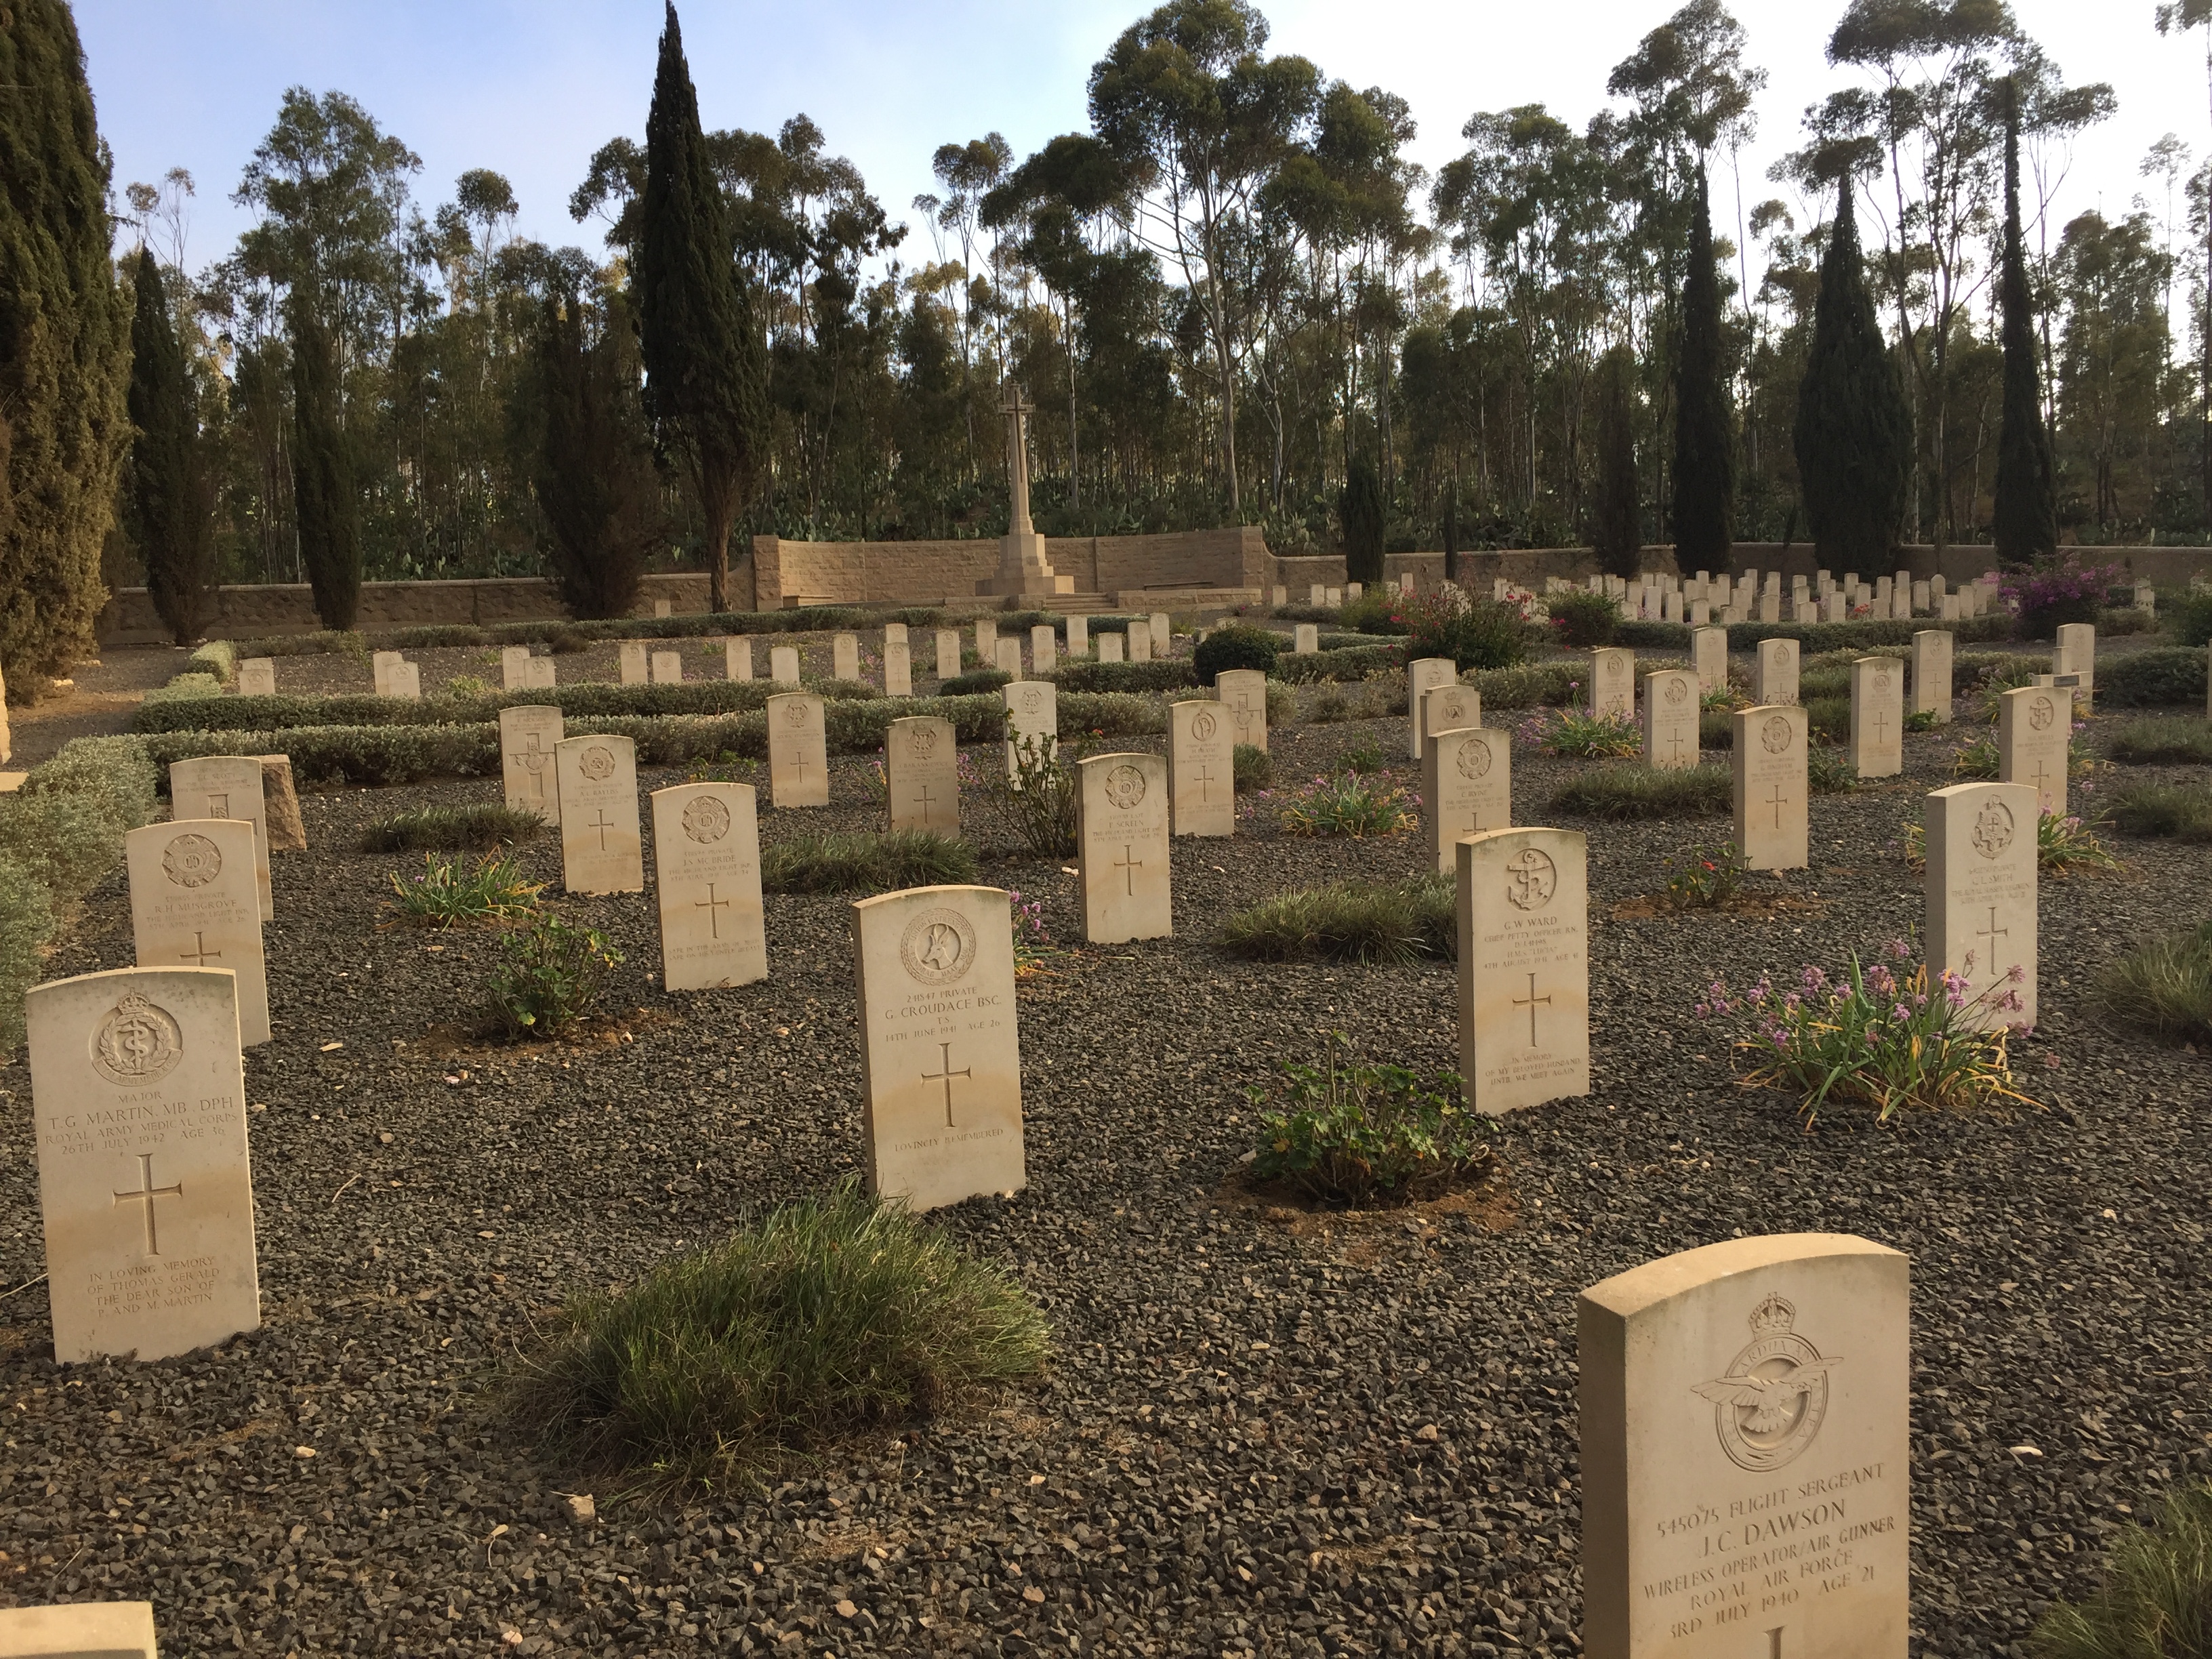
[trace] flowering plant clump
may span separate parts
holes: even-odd
[[[2009,1034],[2002,1016],[2021,1010],[2021,969],[1970,998],[1968,979],[1944,970],[1932,981],[1927,965],[1905,971],[1911,949],[1899,939],[1886,947],[1886,959],[1863,968],[1854,952],[1844,978],[1834,981],[1817,965],[1803,969],[1797,988],[1780,992],[1767,977],[1739,996],[1717,979],[1696,1008],[1702,1018],[1737,1018],[1755,1028],[1735,1044],[1753,1060],[1740,1079],[1745,1085],[1796,1092],[1808,1127],[1831,1099],[1874,1105],[1881,1121],[1906,1109],[1962,1109],[2005,1100],[2037,1104],[2014,1087],[2008,1054]]]
[[[2108,588],[2128,580],[2126,570],[2118,565],[2083,566],[2072,557],[2053,562],[2040,564],[2027,572],[2006,574],[1999,579],[2000,599],[2021,618],[2022,633],[2028,637],[2042,638],[2063,623],[2095,622]]]
[[[1579,589],[1553,593],[1547,601],[1547,618],[1558,645],[1578,650],[1610,644],[1620,619],[1619,605],[1610,596]]]
[[[1310,784],[1285,793],[1279,810],[1284,830],[1301,836],[1340,836],[1358,838],[1396,833],[1413,825],[1418,800],[1383,775],[1368,777],[1349,771],[1329,776],[1316,776]]]
[[[1522,604],[1472,598],[1457,589],[1389,597],[1387,613],[1396,630],[1406,635],[1407,660],[1423,657],[1449,657],[1462,669],[1510,667],[1525,660],[1528,646],[1528,616]]]
[[[1516,734],[1521,741],[1549,754],[1575,758],[1603,758],[1638,755],[1642,748],[1641,729],[1633,714],[1620,712],[1593,715],[1570,709],[1542,709],[1524,720]]]
[[[1046,958],[1059,954],[1051,939],[1044,921],[1042,901],[1026,899],[1019,889],[1008,890],[1017,977],[1042,970]]]
[[[1737,845],[1731,840],[1710,854],[1702,844],[1692,847],[1680,860],[1669,858],[1665,865],[1670,872],[1666,885],[1667,900],[1676,908],[1711,908],[1723,904],[1735,894],[1748,867]]]
[[[2038,867],[2046,872],[2063,876],[2077,869],[2117,870],[2122,867],[2120,860],[2110,852],[2080,816],[2045,812],[2039,814],[2038,826]]]

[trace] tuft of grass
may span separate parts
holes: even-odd
[[[459,860],[425,853],[423,873],[406,882],[395,872],[390,878],[398,898],[386,906],[409,922],[441,929],[515,921],[535,914],[543,884],[526,880],[518,862],[495,854],[484,854],[471,869],[463,869]]]
[[[752,1477],[860,1427],[899,1420],[978,1388],[1036,1373],[1046,1357],[1046,1322],[1011,1274],[970,1255],[894,1204],[881,1204],[851,1184],[779,1206],[718,1243],[665,1261],[623,1291],[577,1298],[566,1311],[564,1333],[515,1379],[514,1413],[568,1454],[590,1463],[647,1469],[665,1482]]]
[[[1407,1067],[1363,1061],[1342,1032],[1334,1032],[1321,1066],[1284,1062],[1279,1095],[1253,1088],[1247,1095],[1261,1117],[1252,1175],[1260,1181],[1280,1182],[1323,1204],[1358,1208],[1404,1200],[1486,1164],[1492,1154],[1462,1103],[1462,1079],[1449,1072],[1425,1081]]]
[[[363,831],[358,845],[363,853],[386,854],[405,851],[482,850],[531,839],[547,828],[539,816],[494,803],[457,807],[433,806],[400,813],[378,820]]]
[[[2124,724],[2112,737],[2112,753],[2114,759],[2126,764],[2212,763],[2212,721],[2189,717],[2168,715],[2138,718]]]
[[[1642,738],[1639,724],[1632,714],[1619,713],[1595,715],[1571,709],[1545,709],[1523,721],[1517,733],[1522,742],[1546,753],[1565,757],[1590,759],[1632,757],[1641,751]]]
[[[1315,778],[1311,782],[1282,796],[1279,821],[1288,834],[1314,836],[1346,836],[1356,839],[1393,834],[1413,826],[1414,816],[1407,792],[1389,781],[1387,773],[1370,778],[1349,771],[1332,776]]]
[[[1610,820],[1626,821],[1645,818],[1725,814],[1733,809],[1733,780],[1729,769],[1710,765],[1670,770],[1623,765],[1602,767],[1568,780],[1552,795],[1550,811]]]
[[[2033,1649],[2038,1659],[2197,1659],[2212,1652],[2212,1483],[2199,1482],[2169,1494],[2151,1525],[2124,1528],[2112,1541],[2105,1579],[2093,1596],[2081,1604],[2057,1603],[2047,1611],[2033,1632]]]
[[[2094,982],[2092,997],[2113,1018],[2174,1043],[2212,1044],[2212,921],[2192,929],[2147,941],[2106,966]]]
[[[1438,875],[1398,882],[1351,881],[1284,893],[1231,915],[1223,926],[1219,942],[1234,954],[1266,961],[1320,960],[1401,963],[1428,958],[1449,958],[1456,953],[1455,882],[1453,877]]]
[[[2125,785],[2112,793],[2106,816],[2123,834],[2147,837],[2163,837],[2191,842],[2212,842],[2212,784],[2172,785],[2159,783]]]
[[[2119,870],[2121,861],[2109,851],[2081,817],[2045,812],[2039,815],[2038,828],[2039,868],[2043,872],[2062,877],[2085,869]]]
[[[1267,751],[1255,744],[1237,744],[1233,748],[1233,778],[1235,793],[1245,793],[1266,788],[1272,782],[1273,772],[1272,758]]]
[[[806,836],[763,848],[762,880],[766,890],[794,893],[873,892],[919,886],[974,882],[979,867],[974,849],[966,842],[923,830],[883,833],[830,833]]]

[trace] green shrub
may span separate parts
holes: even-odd
[[[54,896],[36,861],[21,855],[0,839],[0,1061],[8,1059],[24,1036],[24,997],[42,978],[45,950],[58,927]]]
[[[1860,780],[1855,765],[1840,749],[1815,747],[1809,750],[1808,757],[1808,777],[1810,793],[1824,795],[1851,793],[1859,787]]]
[[[1404,650],[1407,661],[1430,657],[1451,659],[1459,670],[1508,668],[1521,664],[1528,653],[1531,630],[1517,607],[1455,592],[1440,592],[1401,597],[1395,608],[1407,624]]]
[[[1669,905],[1677,909],[1717,908],[1735,896],[1748,866],[1736,842],[1730,841],[1711,852],[1699,843],[1679,858],[1668,858],[1664,865],[1669,872],[1664,890]]]
[[[917,886],[971,883],[979,869],[974,849],[963,842],[927,830],[905,830],[884,833],[830,833],[806,835],[762,848],[761,878],[765,890],[797,893],[876,892]]]
[[[1488,711],[1565,705],[1575,700],[1587,665],[1578,662],[1557,660],[1512,667],[1475,671],[1462,677],[1480,694],[1486,720]]]
[[[2094,983],[2093,998],[2113,1018],[2178,1045],[2212,1043],[2212,921],[2145,942],[2105,967]]]
[[[1710,765],[1666,771],[1638,765],[1602,766],[1566,780],[1551,798],[1549,811],[1613,821],[1713,815],[1729,812],[1733,807],[1733,779],[1729,768]]]
[[[1518,735],[1525,742],[1546,753],[1568,757],[1588,759],[1626,757],[1639,754],[1642,745],[1641,730],[1633,714],[1622,711],[1594,715],[1572,708],[1547,709],[1522,724]]]
[[[458,807],[431,806],[403,812],[377,820],[363,831],[358,844],[363,853],[386,854],[405,851],[485,850],[534,838],[548,826],[538,814],[492,803]]]
[[[1392,644],[1302,654],[1286,653],[1278,656],[1272,676],[1290,684],[1308,684],[1326,681],[1348,682],[1366,679],[1370,675],[1401,671],[1406,660],[1403,645]]]
[[[994,667],[986,667],[966,671],[940,681],[940,695],[946,696],[963,696],[994,694],[1014,679],[1011,672]]]
[[[1415,820],[1408,793],[1381,778],[1370,779],[1348,770],[1334,776],[1320,778],[1281,797],[1279,818],[1285,831],[1297,836],[1363,837],[1393,834],[1410,827]]]
[[[1841,744],[1848,741],[1850,724],[1850,707],[1849,695],[1814,696],[1801,692],[1801,698],[1807,713],[1808,739],[1815,747],[1823,744]]]
[[[1699,717],[1699,744],[1701,750],[1733,751],[1735,726],[1732,709],[1723,708],[1701,708]]]
[[[2150,1526],[2126,1526],[2111,1541],[2106,1573],[2097,1592],[2083,1604],[2056,1603],[2045,1613],[2032,1638],[2035,1659],[2200,1659],[2212,1652],[2212,1483],[2185,1485],[2166,1497]]]
[[[1219,672],[1225,670],[1257,670],[1264,673],[1272,671],[1284,644],[1281,635],[1270,629],[1240,623],[1215,629],[1195,647],[1191,664],[1200,685],[1212,686]]]
[[[589,1012],[604,985],[606,974],[623,958],[605,937],[592,928],[571,925],[550,910],[539,910],[526,927],[506,934],[501,940],[501,952],[487,983],[483,1011],[485,1034],[508,1041],[552,1036]]]
[[[1389,586],[1367,587],[1358,598],[1348,599],[1332,617],[1339,626],[1354,634],[1404,636],[1411,629],[1401,609],[1402,596]],[[1330,619],[1330,614],[1325,611],[1301,620]]]
[[[1622,620],[1618,602],[1608,595],[1577,589],[1547,595],[1545,604],[1555,643],[1568,649],[1581,650],[1612,645]]]
[[[240,653],[234,642],[219,639],[210,641],[199,646],[187,659],[186,674],[210,676],[219,685],[227,685],[234,680]]]
[[[2113,656],[2099,664],[2096,673],[2095,703],[2100,709],[2183,706],[2203,710],[2207,699],[2207,652],[2204,648],[2159,647]]]
[[[222,682],[211,673],[184,672],[174,677],[164,685],[147,691],[143,697],[140,707],[142,711],[148,707],[176,702],[194,702],[222,697]],[[137,730],[151,729],[143,724],[137,724]]]
[[[425,853],[423,873],[406,882],[395,872],[390,878],[398,899],[388,905],[404,920],[422,926],[443,929],[515,921],[534,914],[544,884],[527,881],[517,862],[495,854],[481,856],[472,869],[462,869],[459,860]]]
[[[2203,647],[2212,642],[2212,588],[2191,587],[2162,595],[2162,629],[2182,647]]]
[[[1261,1116],[1251,1175],[1261,1182],[1279,1182],[1310,1199],[1330,1205],[1358,1207],[1410,1199],[1480,1167],[1491,1156],[1462,1100],[1462,1079],[1446,1073],[1425,1081],[1409,1068],[1362,1061],[1342,1033],[1332,1033],[1327,1055],[1318,1067],[1286,1061],[1279,1091],[1251,1090],[1249,1097]]]
[[[1223,925],[1219,942],[1232,953],[1262,961],[1322,960],[1401,963],[1426,957],[1447,958],[1455,954],[1455,879],[1440,875],[1399,882],[1351,881],[1278,895],[1231,915]]]
[[[1061,690],[1088,693],[1138,693],[1188,689],[1202,683],[1192,660],[1157,659],[1142,662],[1102,663],[1091,660],[1076,660],[1061,664],[1048,676]]]
[[[1012,771],[996,764],[989,769],[991,798],[1022,845],[1040,858],[1068,856],[1077,853],[1079,780],[1075,765],[1088,751],[1088,744],[1080,740],[1065,744],[1044,738],[1027,736],[1012,738]]]
[[[2112,794],[2107,810],[2109,818],[2123,834],[2144,837],[2164,837],[2191,842],[2212,842],[2212,782],[2180,786],[2160,783],[2140,783],[2124,786]]]
[[[1242,793],[1267,788],[1273,781],[1273,763],[1269,752],[1255,744],[1237,743],[1233,749],[1232,763],[1235,793]]]
[[[1012,1276],[963,1252],[949,1235],[848,1185],[779,1207],[720,1243],[659,1264],[623,1291],[580,1297],[567,1310],[562,1335],[530,1364],[516,1391],[514,1414],[584,1464],[629,1464],[683,1480],[756,1474],[793,1452],[808,1452],[855,1430],[956,1403],[965,1391],[1036,1372],[1047,1352],[1046,1323]]]
[[[1952,632],[1955,646],[2008,641],[2014,637],[2014,619],[2008,614],[2000,613],[1961,621],[1942,622],[1926,618],[1865,620],[1835,623],[1747,622],[1728,625],[1730,653],[1753,653],[1760,641],[1771,638],[1797,639],[1804,656],[1843,650],[1865,655],[1869,647],[1911,645],[1914,633],[1934,630]],[[1683,629],[1678,636],[1686,646],[1688,631]]]
[[[2135,719],[2122,726],[2114,734],[2110,746],[2113,758],[2126,764],[2212,763],[2212,721],[2199,718],[2179,716],[2154,716]]]

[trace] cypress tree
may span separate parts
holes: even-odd
[[[1734,487],[1732,412],[1724,374],[1719,281],[1713,248],[1706,176],[1701,163],[1687,248],[1677,376],[1677,414],[1673,507],[1674,538],[1679,568],[1727,568],[1731,542]]]
[[[100,555],[112,520],[119,471],[131,434],[125,403],[131,300],[116,280],[106,198],[110,175],[71,12],[63,0],[11,0],[0,16],[0,666],[19,700],[94,647],[92,623],[105,599]]]
[[[1346,478],[1338,502],[1344,543],[1347,580],[1376,585],[1382,578],[1385,512],[1381,483],[1374,464],[1364,453],[1352,457],[1347,466]]]
[[[750,500],[764,442],[766,366],[748,280],[737,267],[725,204],[705,145],[673,1],[667,5],[649,117],[636,283],[647,406],[662,453],[678,458],[691,475],[706,519],[712,609],[727,610],[728,544],[734,522]]]
[[[1838,211],[1823,261],[1807,368],[1801,386],[1793,441],[1804,504],[1820,566],[1872,578],[1891,571],[1911,477],[1911,422],[1895,361],[1883,337],[1864,276],[1855,219],[1855,185],[1847,175],[1840,183]]]
[[[357,614],[362,572],[352,466],[339,416],[336,363],[331,339],[308,287],[295,284],[289,306],[294,399],[294,477],[296,530],[318,615],[325,629],[336,631],[352,629]]]
[[[635,332],[613,301],[594,340],[586,337],[585,309],[574,295],[549,297],[540,324],[538,363],[544,427],[535,482],[538,500],[550,526],[549,563],[564,605],[579,618],[609,618],[627,616],[641,587],[647,558],[660,532],[658,491],[637,401],[635,363],[629,348]]]
[[[2005,128],[2005,213],[2000,292],[2002,368],[2002,413],[1993,502],[1992,538],[2001,562],[2021,567],[2055,553],[2057,539],[2054,465],[2051,441],[2043,418],[2030,295],[2025,267],[2019,196],[2019,117],[2014,84],[2008,79],[2002,88]]]
[[[1634,579],[1640,570],[1642,550],[1642,517],[1632,405],[1629,392],[1631,359],[1625,347],[1608,353],[1602,372],[1598,447],[1599,475],[1592,534],[1593,550],[1602,570],[1625,579]]]
[[[131,370],[126,402],[135,434],[124,483],[126,524],[144,562],[149,597],[176,644],[189,644],[198,636],[210,611],[214,577],[214,545],[201,458],[194,388],[186,359],[173,328],[159,264],[143,246],[133,263],[136,303],[131,331]]]

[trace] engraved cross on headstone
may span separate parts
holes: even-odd
[[[944,1085],[947,1127],[957,1127],[954,1122],[951,1083],[955,1077],[972,1080],[972,1068],[963,1068],[956,1072],[950,1066],[949,1057],[950,1042],[941,1042],[940,1073],[923,1073],[921,1079],[925,1082],[942,1081]]]
[[[2048,775],[2044,759],[2039,755],[2033,776],[2033,781],[2039,793],[2039,808],[2046,805],[2051,796],[2047,787]]]
[[[1548,1006],[1554,1000],[1549,994],[1539,999],[1534,993],[1535,972],[1530,971],[1528,975],[1529,985],[1529,995],[1526,998],[1511,1000],[1516,1007],[1528,1006],[1530,1011],[1530,1047],[1537,1045],[1537,1006],[1540,1004]]]
[[[1130,856],[1133,850],[1133,844],[1125,843],[1123,860],[1116,862],[1114,867],[1124,868],[1126,873],[1125,878],[1127,895],[1133,896],[1133,869],[1144,866],[1144,860],[1133,860]]]
[[[1780,827],[1780,812],[1783,806],[1787,804],[1787,795],[1778,781],[1774,787],[1773,798],[1767,804],[1774,807],[1775,811],[1774,828],[1778,830]]]
[[[929,809],[933,804],[933,799],[927,782],[924,781],[919,787],[918,803],[925,817],[928,816]]]
[[[1988,941],[1989,968],[1992,976],[1998,976],[1994,940],[1997,937],[2008,937],[2009,930],[1996,927],[1996,907],[1992,904],[1990,908],[1990,920],[1988,927],[1977,931],[1977,936]]]
[[[116,1206],[125,1200],[143,1200],[144,1205],[143,1218],[146,1237],[146,1255],[159,1255],[155,1201],[159,1196],[170,1195],[181,1196],[181,1183],[159,1188],[153,1186],[150,1166],[153,1153],[137,1154],[141,1167],[142,1186],[137,1191],[113,1193]]]
[[[719,940],[719,908],[729,907],[731,902],[718,899],[715,895],[715,884],[710,881],[708,884],[708,900],[695,902],[695,908],[704,908],[709,909],[710,937]]]
[[[204,931],[195,930],[195,951],[179,953],[180,957],[191,960],[195,967],[204,967],[209,959],[220,959],[223,952],[220,951],[211,952],[205,951]]]
[[[1205,763],[1201,763],[1196,780],[1200,787],[1200,803],[1206,803],[1210,798],[1207,787],[1211,782],[1210,772]]]
[[[529,776],[532,782],[533,796],[541,799],[544,796],[543,769],[549,755],[542,748],[538,732],[528,732],[526,748],[517,754],[516,760]]]
[[[1670,760],[1679,761],[1683,745],[1681,733],[1678,726],[1672,732],[1670,737],[1671,749]]]
[[[607,818],[603,806],[595,810],[595,819],[589,826],[599,831],[599,851],[606,852],[605,831],[610,828],[617,827],[613,821]]]

